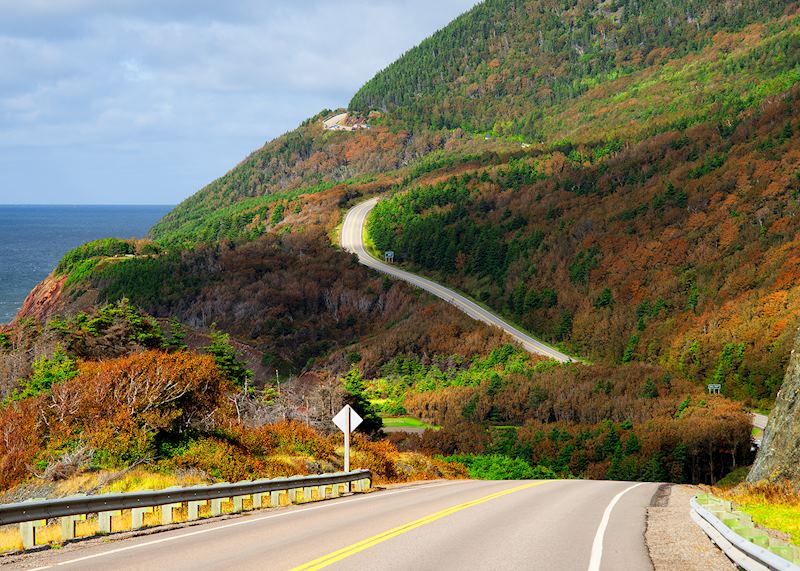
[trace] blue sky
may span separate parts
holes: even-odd
[[[414,45],[478,2],[474,0],[308,0],[282,1],[248,0],[225,2],[211,0],[0,0],[0,204],[175,204],[225,172],[252,151],[322,109],[344,106],[362,83]]]

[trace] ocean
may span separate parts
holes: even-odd
[[[66,252],[86,242],[105,237],[130,238],[144,236],[155,223],[174,207],[165,205],[151,206],[56,206],[0,205],[0,324],[11,321],[31,289],[51,272]]]

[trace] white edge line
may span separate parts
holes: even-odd
[[[251,524],[270,519],[292,515],[320,509],[343,505],[348,503],[386,497],[392,495],[456,484],[465,482],[467,480],[456,480],[434,484],[413,486],[405,489],[374,494],[358,498],[354,498],[336,502],[325,502],[320,505],[305,508],[286,511],[281,513],[246,519],[227,524],[210,527],[191,532],[127,546],[82,557],[34,568],[28,571],[40,571],[58,566],[62,566],[140,548],[190,537],[228,528]],[[214,524],[213,519],[207,522]]]
[[[623,495],[635,488],[644,484],[644,482],[640,482],[629,487],[620,492],[613,498],[604,511],[600,524],[595,535],[594,540],[592,545],[590,562],[588,567],[588,571],[599,571],[602,558],[604,535],[610,519],[611,512]]]

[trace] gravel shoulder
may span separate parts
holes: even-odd
[[[663,487],[656,496],[654,501],[647,511],[647,524],[645,539],[655,571],[663,571],[679,569],[683,571],[736,571],[736,567],[709,539],[690,517],[690,500],[698,491],[691,486],[671,485]]]

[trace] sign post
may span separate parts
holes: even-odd
[[[364,421],[350,405],[346,405],[332,418],[333,422],[344,434],[344,472],[350,472],[350,433],[358,427]],[[349,491],[350,483],[346,484],[348,493]]]

